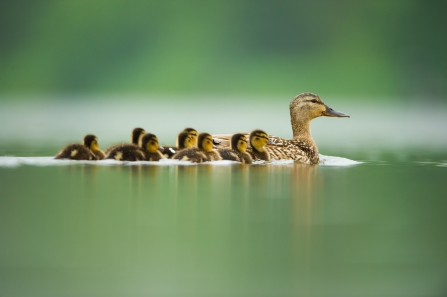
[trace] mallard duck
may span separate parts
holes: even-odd
[[[55,159],[62,159],[83,160],[100,160],[105,158],[104,153],[99,149],[98,140],[95,135],[88,134],[84,138],[82,144],[71,144],[63,148],[55,157]]]
[[[147,133],[140,140],[140,146],[132,145],[133,144],[125,145],[119,145],[110,151],[106,157],[106,159],[113,159],[121,161],[158,161],[164,157],[159,150],[159,145],[157,137],[153,134]]]
[[[207,133],[203,133],[199,134],[198,139],[198,148],[190,144],[194,144],[194,138],[188,132],[184,131],[179,134],[178,141],[179,139],[179,144],[184,143],[187,145],[191,145],[190,147],[180,150],[172,157],[172,159],[187,160],[196,163],[207,162],[205,161],[221,160],[220,156],[213,148],[213,141],[211,135]],[[183,138],[185,140],[182,142]]]
[[[143,136],[146,133],[144,129],[138,127],[133,129],[130,136],[131,144],[137,146],[139,146],[139,142],[140,140]],[[113,149],[124,146],[129,144],[122,143],[120,144],[116,144],[109,147],[104,151],[105,155],[108,155]]]
[[[177,137],[176,142],[176,146],[162,146],[165,148],[161,151],[164,156],[168,158],[172,158],[174,154],[178,151],[182,149],[187,148],[187,147],[183,145],[187,135],[191,135],[191,142],[188,138],[188,143],[191,143],[192,146],[197,146],[197,139],[198,131],[193,128],[185,128]],[[183,134],[182,137],[183,137],[181,141],[179,141],[179,137],[182,132],[187,132],[187,134]]]
[[[251,147],[246,151],[252,156],[253,160],[259,160],[270,161],[270,155],[267,149],[266,150],[266,146],[269,142],[268,134],[262,130],[253,130],[249,135],[249,142]]]
[[[310,128],[310,123],[312,119],[322,116],[335,117],[349,117],[349,115],[336,111],[329,107],[321,100],[319,96],[312,93],[303,93],[298,95],[291,101],[290,106],[291,123],[293,134],[293,140],[288,140],[275,136],[269,135],[269,143],[266,147],[271,159],[279,160],[284,159],[294,160],[306,164],[318,164],[319,160],[319,153],[318,148],[311,135]],[[220,147],[225,147],[228,142],[228,135],[214,135],[215,142],[220,142]]]
[[[230,160],[248,164],[252,164],[252,157],[247,152],[247,139],[245,135],[241,133],[237,133],[231,137],[230,148],[226,148],[218,149],[218,151],[223,160]]]

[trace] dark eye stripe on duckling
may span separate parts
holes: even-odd
[[[254,136],[261,138],[267,139],[268,141],[268,137],[264,134],[257,134]]]

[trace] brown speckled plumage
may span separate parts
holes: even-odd
[[[154,149],[152,152],[147,149],[148,142],[152,141],[154,142],[153,147],[158,147],[158,140],[156,136],[152,134],[148,133],[142,137],[140,141],[141,147],[131,144],[127,144],[119,145],[110,151],[106,157],[108,159],[113,159],[121,161],[158,161],[164,157],[158,150]]]
[[[200,149],[195,147],[190,147],[192,148],[187,148],[179,151],[175,154],[172,157],[172,159],[184,160],[185,161],[190,161],[194,163],[200,163],[204,162],[209,161],[209,157],[205,154],[205,152]]]
[[[119,145],[114,145],[114,147],[107,153],[106,158],[107,159],[112,159],[120,161],[141,161],[146,160],[146,157],[144,152],[142,148],[132,144],[123,144]]]
[[[269,135],[269,143],[266,147],[271,159],[287,159],[292,160],[306,164],[318,164],[319,160],[319,153],[318,148],[311,135],[310,128],[310,124],[311,120],[319,116],[340,117],[349,117],[348,115],[334,110],[326,105],[317,95],[310,93],[302,93],[295,97],[290,104],[291,123],[293,134],[293,140],[288,140],[274,136]],[[229,135],[215,135],[214,137],[216,142],[220,142],[219,147],[228,147]],[[253,154],[253,149],[248,148],[247,151]]]
[[[194,147],[191,147],[180,150],[172,157],[172,159],[187,160],[195,163],[199,163],[209,161],[221,160],[220,155],[216,151],[212,149],[212,139],[210,134],[206,133],[201,133],[198,137],[198,148]],[[189,133],[186,131],[184,131],[178,135],[180,136],[185,133]],[[183,140],[183,137],[179,137],[179,140]],[[185,139],[191,136],[186,136]]]
[[[97,136],[89,134],[85,136],[82,144],[71,144],[63,148],[55,157],[55,159],[61,159],[82,160],[100,160],[104,159],[104,154],[99,148],[97,142]]]

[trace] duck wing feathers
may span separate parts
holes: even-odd
[[[273,135],[269,135],[269,144],[265,147],[269,154],[271,159],[280,160],[292,160],[307,164],[318,164],[319,156],[318,150],[314,144],[304,140],[287,140]],[[218,148],[228,148],[232,134],[220,134],[216,135],[213,135],[213,141]],[[248,146],[247,152],[251,154],[254,159],[258,159],[254,153],[252,148]],[[246,137],[248,137],[247,133]]]

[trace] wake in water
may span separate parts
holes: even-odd
[[[22,165],[35,166],[62,166],[82,164],[105,166],[114,166],[118,165],[131,166],[139,165],[160,166],[178,165],[195,166],[200,165],[189,161],[185,161],[170,159],[163,159],[157,162],[142,161],[132,162],[125,162],[108,159],[97,161],[86,161],[66,160],[54,159],[54,157],[18,157],[0,156],[0,167],[17,167]],[[345,158],[320,155],[320,166],[349,166],[363,163]],[[254,162],[253,165],[287,165],[294,164],[294,160],[272,160],[271,162],[259,161]],[[239,162],[223,160],[201,163],[216,166],[240,164]]]

